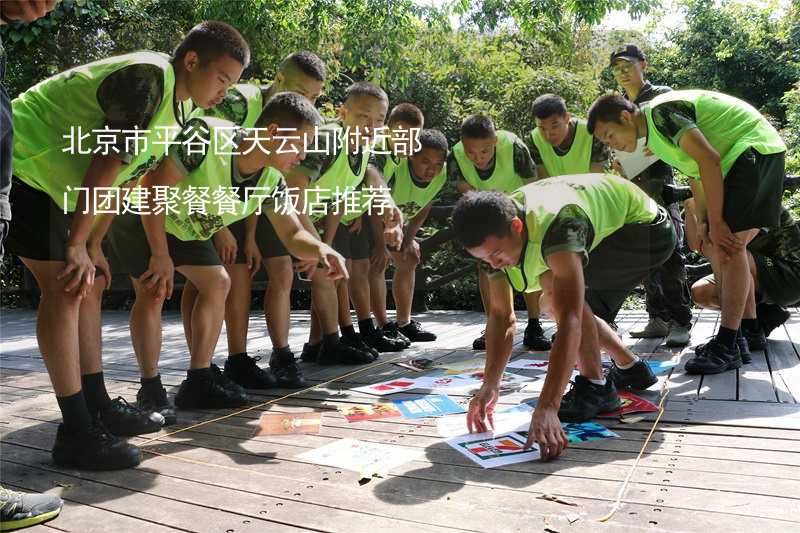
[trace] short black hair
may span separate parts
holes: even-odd
[[[446,157],[448,153],[448,142],[444,134],[440,131],[436,129],[424,129],[419,134],[418,139],[420,147],[420,151],[425,148],[433,149],[441,151]]]
[[[587,129],[593,135],[598,121],[620,123],[620,115],[622,111],[635,112],[637,106],[617,92],[609,92],[597,98],[589,108],[587,120]]]
[[[297,93],[287,91],[278,93],[271,97],[263,108],[255,126],[259,128],[265,128],[272,124],[276,124],[282,128],[292,128],[299,129],[306,125],[317,126],[322,123],[321,117],[311,102],[305,97]]]
[[[470,191],[461,197],[455,206],[452,216],[452,223],[456,238],[465,248],[472,248],[482,245],[490,236],[505,237],[511,233],[511,222],[518,214],[517,205],[506,195],[497,191]]]
[[[394,124],[398,122],[403,122],[409,125],[413,128],[422,128],[424,124],[424,116],[421,110],[415,105],[411,103],[400,103],[392,108],[387,119],[387,124]]]
[[[175,49],[173,53],[173,61],[180,62],[189,51],[196,51],[201,64],[206,64],[227,54],[247,68],[250,61],[250,47],[238,30],[226,23],[212,20],[213,21],[204,21],[194,26]]]
[[[377,85],[364,81],[360,81],[352,84],[345,90],[345,103],[354,97],[365,96],[370,96],[382,101],[388,102],[388,97],[385,91]]]
[[[468,116],[462,123],[461,128],[461,138],[468,138],[485,139],[495,137],[495,126],[493,121],[489,116],[479,113]]]
[[[279,72],[286,72],[290,70],[295,69],[307,76],[321,82],[325,82],[327,75],[327,70],[324,62],[313,52],[304,50],[290,54],[283,59],[279,67]]]
[[[532,108],[533,113],[536,118],[543,120],[555,115],[562,116],[567,113],[566,103],[562,97],[554,94],[543,94],[534,100]]]

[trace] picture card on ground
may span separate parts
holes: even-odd
[[[295,413],[273,413],[265,412],[261,416],[254,432],[254,436],[274,435],[304,433],[319,433],[321,424],[321,412]]]
[[[453,362],[439,362],[435,364],[436,368],[444,369],[446,374],[463,373],[478,370],[482,370],[485,366],[485,358],[474,358],[466,360]]]
[[[510,362],[506,365],[506,369],[513,369],[536,370],[543,372],[546,372],[549,364],[549,360],[522,359],[518,359]]]
[[[374,384],[354,388],[351,390],[380,396],[405,391],[419,387],[417,381],[424,378],[415,378],[411,379],[403,378],[399,378]]]
[[[677,361],[667,360],[659,360],[649,359],[645,361],[650,368],[654,374],[660,374],[665,373],[676,366],[677,366]]]
[[[504,409],[500,409],[495,412],[493,416],[494,424],[494,429],[493,433],[499,434],[522,430],[526,430],[529,427],[533,410],[531,406],[527,404],[520,404]],[[448,416],[437,420],[437,430],[440,436],[447,438],[461,435],[465,435],[469,433],[466,421],[466,415],[460,415],[458,416]]]
[[[322,447],[299,454],[297,458],[317,464],[345,469],[357,472],[364,477],[370,477],[374,474],[383,474],[396,467],[416,459],[421,455],[422,451],[398,446],[367,442],[346,438],[336,440]]]
[[[477,379],[470,377],[464,377],[461,375],[432,375],[418,378],[415,388],[422,389],[429,389],[452,390],[470,388],[476,386],[481,386],[482,380]]]
[[[416,358],[408,361],[403,361],[393,362],[392,364],[397,366],[411,370],[417,372],[421,372],[428,369],[433,367],[434,362],[432,360],[425,358]]]
[[[568,437],[568,441],[577,443],[582,442],[586,442],[610,438],[619,438],[619,435],[611,431],[599,424],[591,422],[586,422],[582,423],[562,423],[563,428]]]
[[[465,409],[446,395],[441,394],[439,395],[427,395],[421,398],[404,400],[394,400],[393,403],[405,418],[413,419],[429,417],[438,417],[453,414],[464,413]]]
[[[482,433],[457,436],[446,440],[447,444],[474,462],[485,468],[491,468],[540,459],[539,447],[535,443],[531,449],[524,449],[526,437],[518,432],[504,434]]]
[[[602,413],[597,416],[600,418],[616,418],[631,413],[642,413],[658,411],[658,407],[654,404],[627,391],[621,391],[618,393],[623,406],[618,410],[606,413]]]
[[[391,403],[380,403],[372,405],[364,405],[341,407],[339,409],[348,421],[352,422],[397,417],[401,417],[401,412]]]

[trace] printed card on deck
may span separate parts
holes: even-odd
[[[396,379],[374,384],[354,388],[353,391],[364,392],[369,394],[381,396],[394,393],[402,392],[421,387],[418,383],[419,380],[425,378],[415,378],[413,379],[403,378]]]
[[[431,375],[417,378],[417,384],[415,388],[423,389],[450,390],[468,389],[482,384],[482,380],[462,375]]]
[[[384,474],[393,468],[416,459],[421,455],[421,451],[397,446],[355,440],[346,438],[336,440],[322,447],[299,454],[297,458],[317,464],[345,469],[357,472],[363,477],[370,477],[374,474]]]
[[[654,412],[658,411],[658,407],[654,404],[627,391],[621,391],[618,393],[623,406],[615,411],[604,413],[598,415],[599,418],[615,418],[632,413],[641,413]]]
[[[515,369],[534,370],[542,372],[546,372],[549,364],[549,360],[522,359],[518,359],[510,362],[506,365],[506,369]]]
[[[295,413],[272,413],[266,412],[262,414],[253,436],[277,435],[303,433],[319,433],[321,424],[321,412]]]
[[[583,423],[562,423],[562,427],[567,435],[569,442],[575,443],[586,442],[610,438],[618,438],[620,436],[599,424],[590,422]]]
[[[535,443],[531,449],[524,449],[526,437],[519,433],[514,432],[500,435],[490,433],[470,434],[454,437],[447,440],[447,444],[474,462],[485,468],[491,468],[540,459],[540,452],[538,447]]]
[[[662,374],[667,372],[673,368],[677,365],[677,361],[667,360],[659,360],[649,359],[645,361],[650,368],[654,374]]]
[[[465,413],[465,409],[446,395],[442,394],[438,395],[427,395],[421,398],[405,400],[394,400],[393,402],[405,418],[414,419],[429,417],[439,417],[451,414]]]
[[[527,404],[520,404],[497,411],[493,414],[494,427],[493,433],[500,434],[527,430],[530,424],[533,408]],[[437,420],[437,430],[440,436],[447,438],[470,434],[466,422],[466,415],[458,415],[441,418]]]
[[[394,417],[400,417],[401,413],[392,403],[380,403],[373,405],[362,405],[343,407],[338,408],[349,422],[389,418]]]

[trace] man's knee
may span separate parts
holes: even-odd
[[[691,290],[692,300],[701,307],[709,308],[718,307],[719,303],[718,300],[717,289],[715,285],[707,280],[699,280],[692,285]]]
[[[287,256],[272,260],[268,260],[266,266],[268,276],[269,290],[272,291],[278,290],[284,292],[290,292],[294,274],[291,259]]]

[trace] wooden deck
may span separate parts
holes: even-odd
[[[251,395],[258,407],[216,421],[228,412],[180,412],[180,426],[169,428],[171,434],[142,446],[146,458],[138,469],[116,472],[83,472],[54,467],[49,456],[60,414],[33,337],[35,317],[29,310],[2,312],[0,451],[2,484],[11,488],[59,494],[67,503],[58,519],[30,531],[122,532],[215,532],[226,533],[320,531],[328,532],[583,531],[800,531],[800,489],[800,353],[792,338],[800,341],[800,314],[772,335],[766,352],[754,352],[754,362],[736,372],[702,378],[685,375],[681,366],[692,350],[668,352],[656,340],[632,344],[639,353],[662,352],[662,357],[681,361],[648,397],[658,403],[660,392],[669,391],[662,416],[638,464],[636,459],[654,424],[655,415],[636,422],[602,421],[622,438],[573,445],[559,461],[523,463],[496,469],[482,469],[451,449],[437,435],[435,421],[395,419],[348,423],[336,409],[343,404],[375,403],[378,398],[352,392],[351,387],[412,373],[382,361],[339,380],[354,368],[307,366],[306,375],[318,387],[285,399],[286,390]],[[302,461],[296,455],[344,437],[416,448],[421,458],[361,485],[356,473]],[[472,359],[471,341],[483,327],[483,314],[467,312],[431,312],[419,318],[439,335],[439,340],[403,354],[445,360]],[[139,375],[130,346],[126,314],[112,311],[104,316],[105,370],[110,393],[134,401]],[[250,438],[257,418],[264,411],[322,411],[323,428],[320,434]],[[169,314],[166,318],[162,375],[167,388],[175,388],[183,378],[187,357],[179,316]],[[703,342],[715,329],[717,314],[698,311],[692,341]],[[292,346],[298,354],[307,330],[308,314],[294,314]],[[251,350],[268,348],[263,320],[252,315]],[[644,313],[626,313],[618,322],[623,332],[645,322]],[[610,511],[627,479],[620,509],[605,523],[595,521]],[[532,395],[517,393],[501,397],[503,403],[514,404]],[[525,316],[520,320],[515,357],[525,353],[520,345]],[[217,364],[224,362],[224,339],[219,341]],[[194,423],[216,420],[187,430]],[[132,440],[143,445],[149,436]]]

